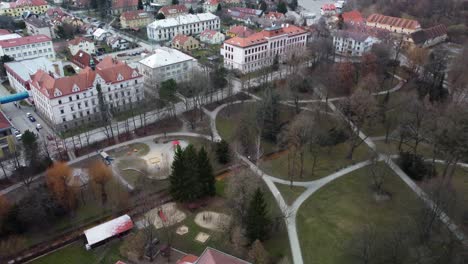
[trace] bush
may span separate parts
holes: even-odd
[[[318,144],[323,147],[332,146],[334,146],[344,142],[349,138],[348,134],[342,129],[336,127],[329,129],[326,133],[322,133],[319,137]]]
[[[415,181],[421,181],[426,177],[430,175],[431,170],[431,166],[424,162],[424,158],[420,155],[415,154],[408,152],[401,152],[398,161],[399,165],[405,173]]]
[[[222,164],[227,164],[230,160],[230,152],[229,145],[224,139],[217,143],[216,144],[216,153],[218,162]]]

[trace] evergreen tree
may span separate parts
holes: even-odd
[[[142,0],[138,0],[138,9],[141,10],[143,9],[143,4]]]
[[[169,177],[170,187],[169,189],[170,193],[175,200],[179,201],[183,200],[184,196],[184,191],[183,187],[184,185],[185,165],[183,151],[179,145],[175,150],[174,159],[172,165],[172,171]]]
[[[197,156],[198,160],[197,162],[198,172],[198,178],[200,185],[200,197],[207,196],[213,196],[216,194],[215,183],[215,179],[208,155],[203,146],[199,151]]]
[[[287,11],[287,7],[285,3],[286,2],[280,1],[277,5],[277,11],[284,14],[287,13],[288,9]]]
[[[178,5],[179,3],[179,1],[177,0],[172,0],[172,5]]]
[[[165,19],[165,15],[163,13],[159,13],[156,15],[156,19],[159,20]]]
[[[198,157],[197,152],[193,145],[189,144],[191,145],[187,146],[183,152],[183,157],[185,169],[184,177],[185,181],[184,183],[183,190],[184,194],[183,201],[193,201],[201,197],[201,192],[202,188],[201,187],[201,183],[199,179]]]
[[[265,1],[263,0],[260,2],[260,9],[265,13],[267,10],[267,5]]]
[[[222,164],[227,164],[230,160],[231,157],[230,156],[229,144],[223,139],[221,141],[217,143],[216,147],[216,151],[218,162]]]
[[[194,14],[195,13],[192,6],[191,6],[188,12],[190,13],[188,14]]]
[[[270,220],[268,216],[267,205],[265,201],[264,195],[261,189],[257,188],[250,202],[246,217],[246,234],[251,243],[256,240],[264,241],[268,235],[268,231]]]
[[[218,4],[217,8],[217,12],[218,12],[222,11],[222,7],[221,4]]]

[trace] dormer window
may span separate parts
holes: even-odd
[[[72,92],[76,92],[80,91],[79,87],[75,84],[74,85],[72,89]]]
[[[124,79],[122,75],[120,73],[117,77],[117,81],[122,81]]]
[[[133,71],[132,75],[132,79],[133,78],[138,76],[138,73],[135,71]]]

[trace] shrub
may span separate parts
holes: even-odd
[[[322,133],[319,137],[318,144],[323,147],[332,146],[345,142],[348,138],[348,134],[342,129],[335,127],[330,129],[325,133]]]
[[[424,162],[424,158],[420,155],[415,154],[408,152],[401,152],[398,161],[399,165],[406,174],[416,181],[422,181],[425,177],[430,175],[431,170],[431,166]]]

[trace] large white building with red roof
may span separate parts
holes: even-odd
[[[36,35],[32,36],[29,36],[4,40],[0,40],[0,56],[6,55],[18,60],[33,59],[31,58],[44,57],[54,60],[56,56],[53,46],[51,38],[47,36],[43,35]]]
[[[277,55],[280,61],[287,58],[290,54],[301,52],[306,48],[307,38],[307,31],[297,26],[287,24],[281,26],[269,28],[245,38],[235,37],[225,41],[220,53],[224,58],[224,64],[226,68],[233,69],[237,69],[243,72],[249,72],[261,69],[272,64]]]
[[[139,101],[143,99],[143,76],[135,69],[120,61],[118,61],[109,56],[98,63],[94,71],[89,67],[82,70],[76,75],[64,77],[48,72],[40,70],[31,76],[30,85],[33,97],[38,113],[59,130],[64,130],[83,125],[88,122],[99,119],[101,115],[96,115],[99,111],[97,85],[100,85],[106,103],[110,109],[120,110],[129,108],[131,104]]]

